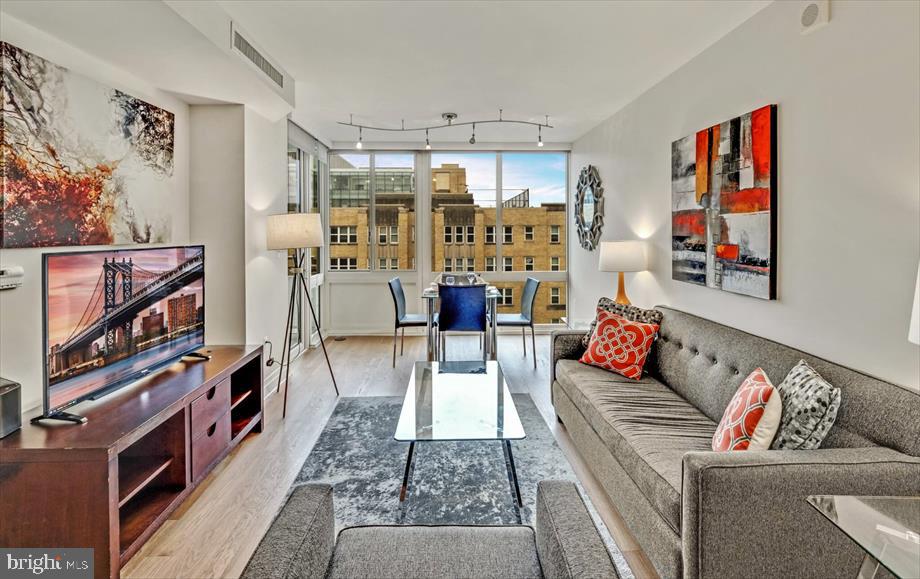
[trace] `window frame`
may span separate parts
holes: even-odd
[[[557,272],[561,271],[561,261],[559,256],[550,256],[550,272]]]
[[[524,241],[534,241],[535,237],[534,226],[530,225],[531,226],[525,225],[524,228]]]
[[[514,225],[503,225],[502,228],[503,228],[502,245],[514,245],[513,237],[514,239]]]
[[[496,256],[485,256],[485,272],[496,272]]]
[[[550,224],[550,244],[561,244],[561,229],[559,225],[554,225]]]
[[[550,305],[561,305],[561,288],[557,287],[550,287]]]
[[[485,225],[485,245],[495,245],[496,241],[495,242],[496,226],[494,225]]]
[[[502,272],[514,272],[513,265],[513,256],[504,256],[502,259]]]
[[[535,267],[535,256],[523,256],[523,270],[526,271],[531,271],[529,272],[535,271],[534,267]]]

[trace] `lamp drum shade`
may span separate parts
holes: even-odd
[[[268,216],[267,225],[267,246],[269,250],[283,250],[320,247],[324,246],[322,225],[319,213],[288,213]]]
[[[607,272],[633,272],[646,271],[648,267],[647,250],[647,242],[631,240],[632,241],[609,241],[601,242],[599,257],[599,270]]]
[[[908,336],[909,341],[916,344],[920,344],[920,267],[918,267],[917,283],[913,303]]]

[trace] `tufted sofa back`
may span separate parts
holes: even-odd
[[[657,342],[647,366],[650,373],[662,381],[713,420],[718,422],[735,391],[748,374],[760,366],[775,384],[779,384],[793,366],[803,359],[833,385],[841,389],[841,406],[834,426],[823,443],[823,448],[886,446],[913,456],[920,456],[920,394],[769,340],[702,318],[663,306],[656,306],[664,315]]]

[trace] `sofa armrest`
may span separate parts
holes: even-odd
[[[616,569],[575,485],[567,481],[543,481],[538,484],[537,497],[536,524],[535,530],[537,550],[544,576],[551,579],[581,577],[618,577]]]
[[[262,539],[242,574],[243,579],[253,579],[324,578],[333,552],[335,539],[334,528],[333,493],[331,486],[316,484],[296,487]]]
[[[883,447],[787,451],[691,452],[683,456],[681,523],[682,555],[685,578],[754,576],[761,577],[799,577],[856,576],[862,556],[861,550],[806,502],[806,496],[822,494],[855,495],[920,495],[920,459]]]
[[[583,354],[585,349],[582,343],[582,339],[587,332],[579,330],[557,330],[552,332],[551,337],[551,351],[552,355],[550,371],[551,378],[550,385],[555,382],[556,376],[555,371],[556,363],[562,359],[567,359],[578,360]]]

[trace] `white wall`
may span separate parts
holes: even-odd
[[[4,13],[0,17],[0,39],[15,45],[64,67],[159,106],[175,114],[174,172],[163,202],[172,209],[172,244],[186,244],[189,238],[189,199],[188,195],[189,139],[189,118],[188,107],[185,103],[131,75],[56,39]],[[93,248],[78,248],[0,249],[0,265],[22,265],[25,269],[25,280],[23,286],[17,289],[0,292],[0,376],[22,383],[22,406],[27,411],[42,404],[42,321],[41,254],[46,252]]]
[[[244,234],[245,221],[244,194],[244,107],[240,105],[191,105],[190,110],[190,237],[192,242],[205,244],[206,316],[205,336],[208,344],[240,344],[246,341],[245,243]]]
[[[571,179],[574,193],[579,170],[589,163],[598,166],[606,197],[604,240],[650,237],[653,247],[650,272],[627,274],[629,296],[636,305],[666,304],[790,345],[915,389],[920,383],[920,349],[906,340],[920,244],[920,2],[835,2],[829,25],[808,35],[799,35],[799,1],[773,3],[573,144]],[[769,302],[671,280],[670,255],[670,146],[674,140],[769,103],[778,104],[778,301]],[[615,275],[597,272],[597,253],[582,250],[571,230],[569,310],[575,320],[591,319],[597,298],[615,293]]]
[[[271,122],[247,107],[245,113],[245,213],[246,343],[260,344],[265,339],[269,339],[278,347],[275,351],[280,356],[280,347],[283,340],[289,297],[287,282],[287,258],[285,252],[269,251],[266,246],[266,219],[268,215],[286,212],[287,192],[287,118]]]

